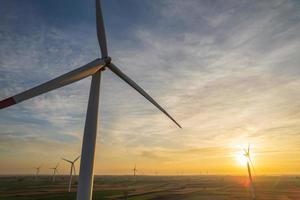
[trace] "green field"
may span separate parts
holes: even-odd
[[[250,199],[248,188],[247,177],[231,176],[139,176],[135,177],[131,176],[97,176],[95,179],[93,199],[117,199],[140,200],[172,200],[176,199],[195,200],[243,200]],[[53,183],[50,176],[42,176],[37,180],[30,176],[2,176],[0,179],[0,200],[63,200],[76,199],[76,179],[71,193],[67,192],[68,176],[61,176],[57,177],[57,181]],[[293,176],[258,176],[255,180],[255,185],[257,196],[257,200],[300,200],[300,178]]]

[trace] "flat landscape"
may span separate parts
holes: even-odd
[[[174,199],[197,200],[242,200],[251,199],[249,194],[247,177],[237,176],[135,176],[96,176],[95,179],[93,198],[98,200],[103,199],[114,199],[119,200],[123,199],[132,200],[170,200]],[[67,192],[68,182],[68,176],[58,176],[56,182],[52,183],[51,176],[41,176],[36,180],[31,176],[2,176],[0,179],[0,200],[63,200],[76,199],[76,177],[71,192]],[[255,186],[257,194],[257,200],[300,200],[300,177],[294,176],[257,176],[255,179]]]

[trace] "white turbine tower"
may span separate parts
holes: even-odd
[[[36,169],[35,178],[37,180],[40,170],[42,166],[37,166],[39,167],[33,167]]]
[[[253,200],[256,198],[255,190],[252,176],[251,171],[251,169],[250,164],[252,167],[252,169],[254,169],[252,161],[250,155],[250,146],[249,144],[247,149],[244,149],[244,153],[245,151],[244,156],[246,157],[247,161],[247,168],[250,185],[250,187],[251,195]]]
[[[52,181],[55,182],[56,175],[58,172],[58,170],[57,169],[59,164],[57,163],[58,164],[54,167],[49,169],[52,169],[53,171],[53,176]]]
[[[90,76],[92,76],[90,91],[87,110],[82,145],[82,154],[80,166],[79,183],[78,185],[77,200],[92,200],[92,193],[94,173],[94,160],[98,117],[98,111],[100,87],[101,74],[104,70],[108,69],[132,87],[172,120],[178,127],[182,128],[152,97],[130,78],[119,69],[116,65],[111,62],[112,60],[108,55],[105,31],[101,7],[100,0],[96,0],[96,22],[98,42],[100,47],[102,58],[98,58],[83,66],[33,88],[6,99],[0,101],[0,109],[8,107],[26,100],[51,91],[70,84]]]
[[[71,164],[70,172],[69,183],[68,191],[70,192],[71,191],[72,179],[73,175],[73,171],[74,171],[74,175],[76,176],[75,163],[80,157],[79,155],[77,158],[72,161],[70,160],[68,160],[64,158],[61,159]]]

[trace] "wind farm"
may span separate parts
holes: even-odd
[[[83,140],[82,145],[81,165],[80,167],[78,191],[77,196],[77,200],[85,200],[92,199],[93,183],[94,154],[95,150],[96,139],[98,120],[98,107],[99,103],[101,72],[108,68],[115,74],[142,95],[176,124],[180,129],[181,127],[177,121],[168,113],[145,91],[124,73],[115,65],[111,61],[111,59],[108,55],[106,36],[100,0],[95,0],[97,36],[102,58],[101,59],[97,59],[81,67],[33,88],[13,96],[0,101],[0,109],[3,109],[39,95],[75,82],[92,75],[88,105],[86,116]],[[71,190],[72,174],[73,168],[75,170],[73,162],[63,159],[66,161],[72,163],[71,167],[69,187],[69,191]],[[37,169],[37,175],[39,170]]]
[[[300,3],[295,0],[258,1],[230,1],[166,0],[162,1],[142,0],[98,0],[72,1],[30,0],[24,1],[0,1],[0,200],[65,200],[69,199],[86,200],[114,199],[121,200],[212,200],[300,200],[300,114],[300,67],[300,19],[299,15]]]

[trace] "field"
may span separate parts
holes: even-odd
[[[145,200],[200,200],[244,200],[251,199],[247,187],[248,183],[246,177],[234,176],[135,176],[95,176],[94,193],[94,199],[109,199]],[[0,179],[0,200],[63,200],[76,199],[76,179],[71,192],[67,192],[68,176],[58,176],[55,184],[51,180],[51,176],[40,176],[37,181],[31,176],[2,176]],[[300,200],[300,178],[295,176],[258,176],[255,180],[255,185],[257,196],[257,200]]]

